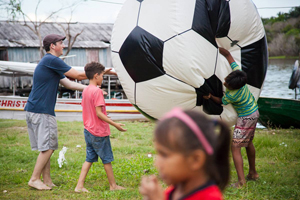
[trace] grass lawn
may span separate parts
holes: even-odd
[[[51,191],[39,191],[30,188],[27,184],[32,172],[37,158],[38,152],[31,150],[25,121],[13,120],[0,120],[0,199],[110,199],[114,200],[119,199],[142,199],[138,191],[139,184],[142,176],[146,174],[157,174],[157,171],[153,165],[153,157],[149,158],[148,153],[156,154],[152,142],[152,132],[155,126],[154,122],[125,122],[128,131],[124,133],[118,132],[115,128],[111,128],[112,132],[111,139],[115,159],[113,166],[115,177],[118,184],[127,188],[126,190],[118,191],[109,191],[109,187],[105,172],[101,163],[94,163],[87,177],[85,187],[91,192],[78,194],[73,191],[75,187],[79,176],[82,165],[85,159],[85,143],[83,135],[83,127],[82,122],[58,122],[59,140],[59,149],[55,152],[51,158],[51,174],[53,182],[58,186]],[[248,182],[247,186],[241,189],[227,188],[224,195],[225,199],[300,199],[300,129],[278,129],[274,130],[258,129],[254,140],[254,144],[256,148],[257,167],[260,178],[257,182]],[[57,161],[59,152],[65,145],[68,149],[65,155],[67,162],[60,169]],[[232,162],[231,165],[231,182],[233,183],[237,178]],[[244,159],[245,167],[245,174],[247,174],[247,160]],[[245,159],[246,151],[242,151]],[[75,147],[80,144],[82,147]]]
[[[299,56],[271,56],[273,57],[269,57],[269,59],[299,59]]]

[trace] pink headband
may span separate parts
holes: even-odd
[[[207,153],[207,154],[212,155],[213,153],[213,149],[205,137],[201,130],[195,122],[186,114],[179,108],[175,108],[171,110],[171,111],[164,115],[162,119],[160,120],[164,120],[170,118],[175,117],[179,119],[183,122],[192,130],[199,140],[203,147]]]

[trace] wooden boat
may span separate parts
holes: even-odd
[[[105,99],[108,116],[114,120],[130,120],[147,119],[126,99]],[[8,96],[0,96],[0,119],[14,119],[25,120],[25,113],[24,108],[27,101],[28,97]],[[56,118],[59,121],[82,121],[82,114],[81,99],[72,99],[58,98],[56,104],[55,108]]]
[[[128,99],[112,99],[111,96],[111,89],[110,91],[111,81],[109,74],[108,77],[108,81],[107,85],[108,89],[108,98],[110,99],[105,99],[108,116],[114,120],[129,120],[146,119],[129,101]],[[13,85],[13,96],[0,96],[0,119],[25,119],[25,113],[24,108],[27,101],[28,97],[21,97],[15,96],[16,90],[15,85]],[[66,98],[58,98],[55,107],[56,119],[60,121],[82,121],[82,113],[81,100],[79,97],[78,92],[76,92],[76,99]],[[0,75],[11,77],[14,79],[18,76],[32,76],[35,68],[37,64],[31,63],[16,62],[4,61],[0,61]],[[71,66],[79,71],[83,71],[83,67],[77,66]]]
[[[266,127],[279,128],[290,128],[292,127],[296,128],[300,128],[300,100],[289,99],[275,98],[264,97],[260,97],[258,100],[258,104],[260,115],[259,121],[262,125]]]

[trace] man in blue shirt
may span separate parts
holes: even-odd
[[[63,53],[64,43],[63,45],[64,36],[54,34],[50,34],[45,37],[43,41],[43,45],[47,53],[41,60],[34,71],[33,80],[33,86],[26,105],[25,107],[26,113],[26,118],[29,136],[32,150],[39,150],[40,152],[39,156],[38,156],[34,170],[28,185],[39,190],[50,190],[54,185],[50,176],[50,158],[54,150],[58,149],[57,125],[54,111],[59,83],[69,89],[82,91],[86,86],[69,80],[66,76],[78,80],[82,80],[87,78],[84,71],[80,72],[69,66],[65,62],[58,57],[64,54]],[[104,71],[107,73],[117,75],[109,70]],[[43,183],[40,178],[41,174],[43,177]]]

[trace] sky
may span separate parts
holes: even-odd
[[[72,22],[102,23],[114,23],[115,20],[125,0],[89,0],[78,5],[71,16],[71,9],[66,9],[59,12],[58,17],[50,20],[54,21],[69,21],[72,15]],[[277,12],[289,12],[290,8],[284,8],[287,7],[300,6],[300,0],[252,0],[258,9],[260,16],[264,18],[268,18],[272,16],[277,16]],[[43,0],[40,4],[37,14],[38,20],[42,20],[49,16],[51,12],[59,9],[60,8],[73,3],[79,0]],[[38,0],[22,0],[22,8],[25,13],[33,20],[35,20],[35,8],[37,4]],[[114,2],[112,3],[106,3],[108,2]]]

